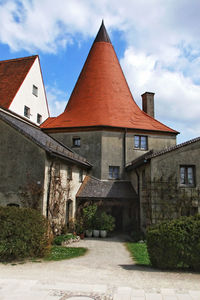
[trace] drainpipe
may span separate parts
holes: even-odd
[[[49,207],[50,194],[51,188],[52,174],[53,160],[50,165],[49,172],[49,182],[48,186],[47,199],[46,214],[47,219],[48,219]]]
[[[126,166],[126,142],[127,128],[124,129],[123,145],[123,158],[124,170]]]
[[[141,210],[140,199],[140,178],[139,174],[137,170],[135,170],[136,176],[137,176],[137,180],[138,186],[137,184],[138,194],[138,200],[139,198],[138,205],[139,213],[138,217],[139,225],[139,229],[141,229],[141,212],[140,208]]]

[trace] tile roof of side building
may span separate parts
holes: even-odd
[[[62,114],[55,118],[50,118],[41,125],[42,128],[47,129],[69,128],[78,127],[106,126],[122,128],[139,129],[155,131],[160,131],[172,134],[177,134],[178,132],[161,123],[141,110],[134,100],[127,83],[122,70],[120,64],[105,27],[102,21],[102,24],[92,46],[82,70],[77,81],[65,110]]]
[[[1,61],[0,62],[0,106],[1,106],[7,109],[9,108],[15,96],[22,84],[25,78],[33,64],[38,56],[39,55],[35,55],[33,56],[26,57],[20,58]]]
[[[126,169],[128,170],[132,168],[136,167],[144,163],[153,158],[166,154],[181,148],[192,144],[200,141],[200,137],[198,137],[193,139],[192,139],[177,145],[155,152],[152,150],[149,151],[143,155],[137,158],[128,164],[126,165]]]
[[[54,156],[56,156],[62,159],[70,161],[73,163],[81,165],[87,168],[91,168],[92,166],[86,159],[75,153],[69,148],[65,146],[61,143],[42,131],[40,128],[28,120],[23,119],[22,117],[16,114],[2,108],[0,108],[0,119],[11,126],[12,127],[25,136],[40,147],[49,153]]]

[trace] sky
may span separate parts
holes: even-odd
[[[15,58],[38,54],[39,55],[51,116],[56,116],[63,112],[96,35],[103,19],[135,101],[141,108],[141,94],[147,91],[155,93],[155,117],[166,125],[180,132],[177,139],[178,143],[200,136],[200,0],[194,0],[74,0],[0,0],[0,60]]]

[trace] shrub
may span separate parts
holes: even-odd
[[[164,222],[154,226],[150,227],[147,232],[147,246],[150,259],[151,262],[154,267],[164,268],[164,269],[168,268],[175,269],[173,268],[185,267],[200,270],[200,214],[195,216],[187,217],[183,217],[170,221]]]
[[[110,215],[105,212],[102,212],[100,216],[100,229],[103,230],[109,231],[113,231],[115,227],[115,219],[114,217]]]
[[[38,211],[28,208],[4,207],[0,207],[0,261],[9,261],[13,260],[26,258],[31,257],[42,257],[48,253],[49,245],[48,222]]]
[[[97,205],[95,204],[87,206],[83,210],[83,220],[85,228],[90,230],[94,228],[95,224],[93,223],[95,222],[95,218],[97,211]]]

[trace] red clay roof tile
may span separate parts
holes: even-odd
[[[113,47],[108,38],[106,30],[103,23],[93,44],[70,98],[65,110],[61,115],[53,119],[49,119],[40,126],[43,128],[63,128],[97,126],[107,126],[129,128],[159,131],[169,132],[177,134],[177,132],[161,123],[148,115],[140,109],[134,100],[127,83],[117,57]]]
[[[24,80],[35,60],[38,56],[36,55],[37,56],[33,56],[15,59],[0,61],[0,106],[1,106],[7,109],[9,108],[11,103]]]

